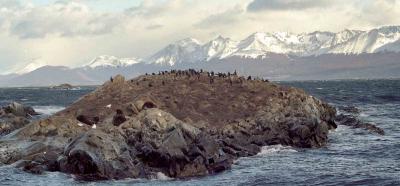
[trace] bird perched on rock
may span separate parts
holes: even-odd
[[[83,115],[78,115],[76,119],[81,122],[81,123],[77,125],[81,126],[82,123],[87,125],[89,125],[93,127],[93,125],[97,124],[99,121],[99,117],[90,117]]]
[[[116,110],[116,114],[113,118],[113,124],[114,126],[118,126],[127,120],[122,110],[118,109]]]

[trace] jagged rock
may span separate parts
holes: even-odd
[[[16,102],[14,102],[9,105],[3,108],[4,112],[6,113],[13,114],[15,116],[23,117],[27,117],[35,115],[38,115],[38,113],[34,111],[35,110],[31,107],[28,107]]]
[[[134,178],[150,178],[159,171],[170,177],[181,178],[211,174],[229,169],[235,159],[244,156],[256,155],[264,145],[280,144],[303,148],[317,148],[326,145],[329,130],[336,128],[335,119],[336,111],[333,107],[307,94],[301,90],[258,80],[247,80],[233,75],[229,77],[221,73],[217,77],[206,72],[199,73],[193,70],[168,72],[161,75],[152,75],[142,76],[126,82],[123,76],[116,76],[95,91],[85,96],[64,110],[49,118],[29,124],[21,129],[7,136],[7,141],[0,141],[0,148],[4,149],[0,154],[0,162],[5,163],[23,162],[20,167],[30,172],[37,173],[44,171],[60,171],[73,174],[85,180]],[[96,123],[97,128],[93,129],[87,125],[80,125],[81,122],[92,124]],[[52,156],[43,156],[43,152],[52,152]]]
[[[112,130],[107,133],[100,130],[91,130],[86,133],[76,138],[69,144],[66,147],[63,154],[59,160],[60,171],[76,174],[86,177],[102,179],[120,179],[132,177],[139,177],[141,165],[131,157],[128,145],[126,144],[124,139],[118,130]]]
[[[29,123],[32,118],[32,116],[39,115],[32,107],[25,106],[19,103],[15,102],[14,102],[5,107],[1,108],[0,109],[0,135],[4,135],[8,134],[17,129],[21,128]]]
[[[375,125],[370,123],[366,123],[360,120],[354,116],[341,114],[336,117],[337,124],[338,123],[341,125],[352,126],[350,127],[356,128],[360,128],[368,130],[368,131],[382,135],[386,134],[385,133],[384,130],[380,128]]]

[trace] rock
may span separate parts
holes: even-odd
[[[15,102],[14,102],[7,106],[8,107],[3,108],[5,112],[6,113],[10,113],[16,116],[25,117],[33,116],[34,115],[38,115],[38,113],[36,113],[32,107],[27,107],[22,105],[22,104]]]
[[[31,162],[28,164],[26,164],[23,168],[24,171],[34,174],[41,174],[45,171],[45,167],[40,163],[36,162]]]
[[[74,88],[75,87],[70,84],[66,83],[63,84],[61,84],[57,86],[53,86],[49,88],[51,89],[62,90],[70,90]]]
[[[126,82],[124,76],[116,76],[95,91],[83,97],[64,110],[46,119],[30,123],[0,140],[0,162],[8,164],[20,161],[20,167],[26,171],[39,174],[45,171],[59,171],[76,175],[80,179],[89,180],[139,178],[150,178],[160,173],[173,178],[184,178],[214,174],[230,168],[234,160],[240,157],[255,155],[260,152],[262,146],[279,144],[303,148],[318,148],[327,145],[329,130],[336,128],[335,119],[336,109],[296,88],[284,87],[268,82],[240,78],[229,81],[225,74],[220,73],[211,80],[207,72],[200,73],[193,70],[188,71],[175,71],[139,77]],[[22,110],[17,105],[14,113],[18,113]],[[53,154],[45,157],[44,152]],[[95,124],[96,130],[90,127]]]
[[[373,133],[378,133],[376,134],[384,135],[385,134],[384,130],[380,128],[373,124],[367,123],[365,123],[354,116],[341,114],[336,117],[336,121],[341,125],[352,126],[350,127],[356,128],[360,128],[365,129]]]
[[[139,111],[151,108],[157,108],[157,104],[155,103],[154,99],[149,96],[141,96],[135,99],[134,104],[137,110]]]
[[[125,81],[125,77],[121,75],[116,75],[116,76],[112,78],[112,84],[117,85],[123,84]]]
[[[342,106],[338,108],[348,113],[353,114],[359,114],[360,112],[360,111],[357,107],[353,106]]]
[[[0,135],[5,135],[10,133],[15,130],[23,127],[28,124],[29,124],[30,121],[27,119],[23,117],[12,117],[6,120],[7,121],[0,122]]]
[[[140,165],[138,165],[130,155],[129,149],[124,139],[118,131],[113,130],[106,134],[102,131],[98,130],[91,130],[86,133],[78,137],[66,146],[63,155],[59,160],[60,171],[79,175],[83,178],[112,179],[120,179],[134,177],[138,177],[140,172]]]
[[[32,118],[32,116],[39,115],[32,107],[25,106],[19,103],[15,102],[14,102],[9,105],[0,109],[0,135],[5,135],[10,133],[15,130],[23,127],[29,123]]]

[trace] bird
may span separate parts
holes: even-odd
[[[118,109],[116,110],[116,114],[113,118],[113,124],[114,126],[118,126],[123,123],[127,120],[122,110]]]
[[[78,126],[82,127],[84,125],[82,123],[78,123]]]
[[[111,108],[112,105],[110,104],[105,107],[107,108]]]
[[[97,128],[96,124],[93,124],[92,127],[92,129],[96,129]]]

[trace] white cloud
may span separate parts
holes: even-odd
[[[214,27],[226,26],[227,25],[232,26],[232,24],[238,22],[244,16],[245,10],[240,6],[235,6],[235,7],[231,9],[225,10],[222,12],[216,14],[212,14],[199,22],[195,24],[195,26],[204,29],[208,29]]]
[[[253,0],[248,6],[248,10],[250,11],[254,11],[275,10],[301,10],[318,7],[324,7],[335,1],[325,0]]]
[[[12,34],[22,38],[42,38],[51,35],[58,35],[62,37],[79,36],[83,35],[87,36],[105,34],[112,32],[113,28],[119,24],[120,20],[119,16],[96,13],[90,10],[86,5],[71,1],[73,2],[57,2],[48,6],[39,7],[23,6],[15,8],[15,6],[4,6],[0,14],[3,20],[2,27],[7,29]]]
[[[0,73],[13,68],[21,67],[29,63],[31,59],[38,57],[50,65],[62,65],[77,66],[86,63],[96,56],[106,54],[124,57],[146,57],[157,50],[174,41],[188,37],[195,37],[202,41],[206,41],[212,37],[220,34],[236,39],[240,39],[256,31],[280,31],[305,32],[317,30],[338,31],[345,28],[356,29],[367,29],[383,25],[400,25],[400,0],[337,0],[333,1],[321,0],[220,0],[216,1],[176,0],[144,0],[137,5],[116,11],[97,11],[88,0],[75,0],[58,2],[40,6],[16,0],[1,0],[0,5],[0,41],[7,44],[0,45]],[[99,1],[99,3],[106,3],[109,1]]]

